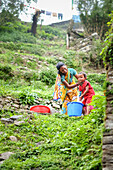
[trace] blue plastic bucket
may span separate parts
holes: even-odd
[[[81,116],[82,114],[82,112],[83,104],[79,102],[69,102],[67,105],[67,112],[69,116],[69,117],[76,116]]]

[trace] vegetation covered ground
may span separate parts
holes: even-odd
[[[86,74],[87,72],[87,78],[92,85],[96,93],[92,104],[95,108],[90,115],[82,117],[70,117],[56,113],[52,115],[39,115],[33,114],[32,116],[24,113],[22,119],[26,122],[20,126],[16,126],[13,124],[5,125],[0,122],[0,154],[7,151],[14,153],[6,160],[0,165],[0,169],[13,169],[17,170],[22,169],[51,169],[55,170],[60,169],[65,169],[69,170],[73,169],[84,170],[91,170],[102,169],[101,161],[102,157],[102,137],[104,126],[103,122],[105,111],[105,97],[103,93],[103,85],[106,75],[104,74],[98,74],[93,68],[87,67]],[[11,96],[17,98],[22,99],[23,104],[31,103],[32,105],[37,97],[41,97],[43,100],[52,98],[57,71],[55,66],[58,61],[64,62],[67,66],[76,69],[79,73],[82,69],[82,67],[86,62],[87,57],[85,53],[66,49],[65,32],[48,26],[43,26],[41,31],[39,27],[37,27],[37,37],[32,36],[31,33],[27,33],[27,29],[29,29],[31,25],[25,25],[19,22],[15,24],[9,23],[8,27],[2,28],[0,30],[0,87],[0,96]],[[10,111],[1,110],[0,116],[7,118],[13,115]],[[16,142],[10,140],[9,136],[14,136],[18,139]],[[16,115],[18,113],[12,113]]]

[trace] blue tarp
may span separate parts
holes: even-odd
[[[74,23],[81,22],[80,17],[79,15],[73,15],[72,18],[74,21]]]

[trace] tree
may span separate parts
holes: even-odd
[[[77,3],[79,11],[80,11],[80,17],[82,22],[84,26],[84,28],[87,34],[91,34],[91,33],[96,32],[101,36],[99,37],[103,37],[108,28],[107,26],[107,22],[110,20],[108,15],[110,14],[113,9],[113,5],[112,0],[84,0],[86,1],[82,0],[75,0],[76,4]]]
[[[33,15],[33,21],[31,31],[34,36],[36,35],[37,22],[38,19],[40,15],[40,11],[36,11],[35,15]]]
[[[20,12],[24,10],[24,1],[22,0],[0,0],[0,13],[1,11],[0,16],[0,25],[2,25],[7,22],[11,22],[15,21],[18,17]],[[32,1],[30,0],[26,0],[26,3],[30,3]]]

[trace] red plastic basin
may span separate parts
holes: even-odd
[[[50,108],[47,106],[42,105],[38,105],[36,106],[32,106],[30,109],[30,111],[33,111],[39,113],[50,113]]]

